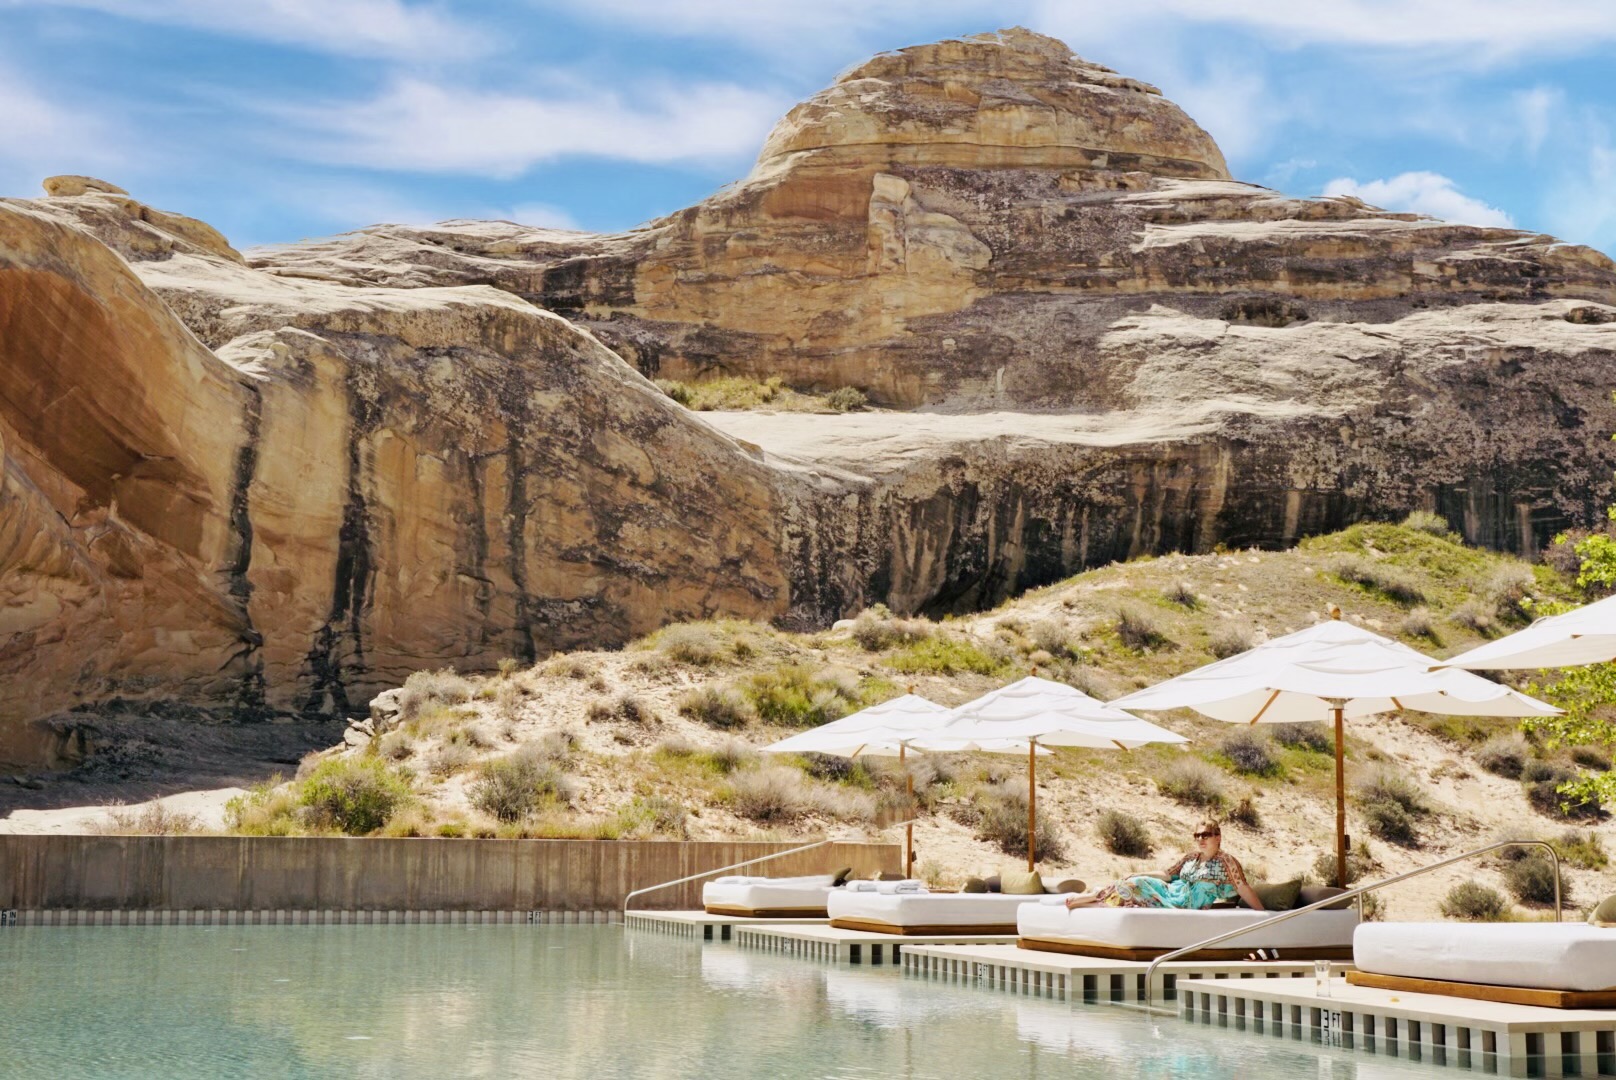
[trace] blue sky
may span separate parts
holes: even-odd
[[[872,52],[1019,23],[1066,40],[1080,55],[1157,84],[1215,136],[1238,177],[1302,195],[1348,191],[1385,206],[1485,224],[1509,224],[1616,251],[1616,3],[1608,0],[1130,0],[925,0],[751,0],[195,0],[0,0],[0,195],[33,196],[43,176],[76,171],[113,180],[147,203],[206,219],[241,247],[334,233],[379,221],[425,222],[454,217],[493,217],[592,230],[620,229],[694,202],[747,171],[767,131],[787,108]]]

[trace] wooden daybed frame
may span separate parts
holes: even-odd
[[[828,923],[831,928],[901,936],[997,935],[1014,936],[1017,932],[1015,923],[985,924],[932,924],[900,925],[878,920],[859,918],[834,918]]]
[[[704,911],[711,915],[745,918],[826,918],[828,914],[826,907],[780,908],[749,908],[739,905],[717,904],[704,905]]]
[[[1592,991],[1574,991],[1492,985],[1379,974],[1355,970],[1347,973],[1347,982],[1352,985],[1409,993],[1417,993],[1561,1009],[1616,1009],[1616,987]]]

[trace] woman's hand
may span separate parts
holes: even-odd
[[[1242,882],[1236,886],[1237,893],[1249,908],[1256,910],[1267,910],[1259,896],[1249,884]]]

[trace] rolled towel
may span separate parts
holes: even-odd
[[[877,887],[878,883],[872,881],[858,880],[847,882],[846,888],[851,892],[873,893],[878,891]]]
[[[929,891],[923,883],[913,880],[902,880],[900,881],[884,881],[875,883],[877,892],[887,895],[925,893]]]
[[[712,879],[712,884],[723,885],[729,885],[744,884],[749,881],[745,876],[729,875]]]

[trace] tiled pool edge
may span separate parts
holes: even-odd
[[[623,922],[620,910],[583,911],[345,910],[158,910],[43,909],[0,912],[0,927],[51,926],[257,925],[470,925],[612,924]]]

